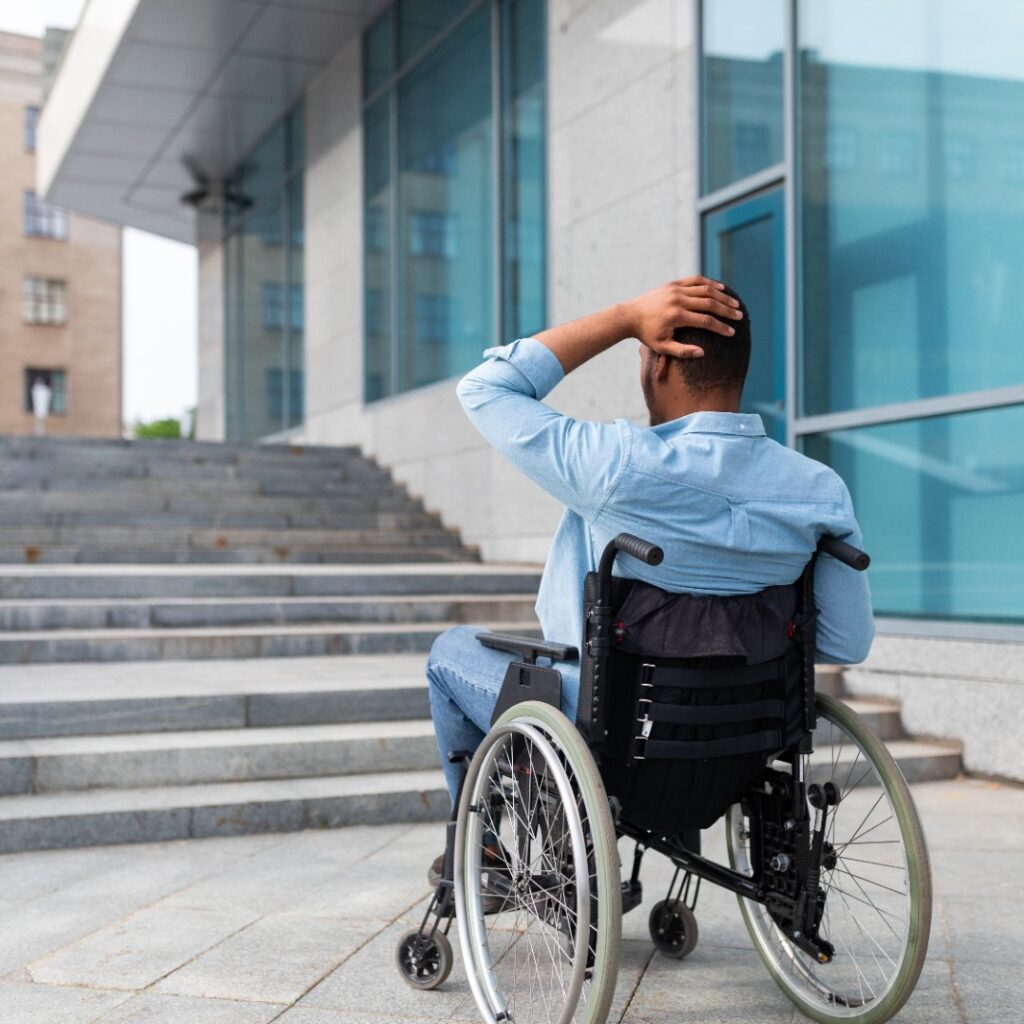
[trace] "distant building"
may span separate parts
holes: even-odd
[[[41,122],[40,188],[73,208],[200,246],[199,437],[255,440],[270,437],[361,445],[491,559],[542,560],[559,514],[557,503],[524,481],[473,431],[455,402],[454,383],[491,346],[596,309],[696,269],[734,283],[750,306],[756,352],[744,400],[773,437],[837,468],[848,482],[864,529],[880,636],[868,668],[847,678],[868,691],[902,691],[913,728],[941,735],[992,734],[986,723],[1020,723],[1024,657],[1024,116],[1024,4],[972,0],[702,0],[267,0],[260,4],[204,0],[202,17],[178,17],[164,0],[91,0],[59,70]],[[552,404],[581,418],[645,417],[631,344],[589,365],[553,392]],[[1014,754],[991,743],[992,757],[969,767],[1011,774]]]
[[[0,32],[0,265],[0,434],[31,433],[34,429],[31,394],[33,383],[42,378],[53,391],[46,432],[56,435],[118,436],[121,432],[121,229],[43,201],[36,192],[36,125],[44,91],[44,63],[52,69],[59,55],[63,35],[50,31],[45,39]]]

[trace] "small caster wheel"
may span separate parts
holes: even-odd
[[[403,934],[396,948],[396,961],[400,972],[407,983],[416,989],[431,990],[442,984],[448,977],[453,965],[453,952],[449,941],[443,933],[436,931],[432,937],[422,934],[418,928]]]
[[[698,926],[695,914],[682,900],[670,901],[662,900],[653,907],[649,917],[649,931],[656,948],[665,956],[676,959],[683,959],[695,949],[698,941]]]

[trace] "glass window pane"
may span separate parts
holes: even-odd
[[[401,0],[398,5],[399,65],[403,64],[416,54],[435,36],[452,22],[474,0],[431,0],[427,3],[417,0]]]
[[[502,42],[504,127],[502,175],[505,187],[503,238],[503,337],[508,340],[537,332],[545,326],[546,287],[545,274],[545,52],[546,30],[543,0],[519,0],[514,4],[503,6]]]
[[[363,39],[363,83],[364,97],[368,97],[389,79],[395,71],[393,8],[389,8],[366,32]]]
[[[486,4],[403,80],[398,90],[399,219],[402,259],[399,270],[401,319],[398,333],[402,343],[398,384],[402,391],[464,372],[477,362],[494,332],[493,158],[492,154],[490,6]],[[447,307],[450,328],[445,341],[427,339],[417,329],[417,310]]]
[[[803,412],[817,414],[994,387],[1024,379],[1024,347],[1017,341],[1024,316],[1024,160],[1024,7],[994,0],[965,0],[844,3],[839,0],[805,0],[799,5],[801,126]]]
[[[743,392],[741,410],[761,415],[768,435],[783,444],[786,440],[785,399],[784,262],[783,193],[781,188],[759,195],[707,216],[704,223],[705,273],[730,284],[743,299],[749,313],[752,336],[750,366]]]
[[[391,273],[391,212],[392,192],[391,177],[389,96],[384,96],[366,111],[364,118],[363,154],[364,162],[364,391],[366,402],[375,400],[392,393]]]
[[[289,233],[288,268],[289,288],[287,296],[288,360],[289,386],[286,428],[304,423],[304,211],[303,180],[300,176],[292,179],[289,188]]]
[[[713,0],[702,5],[702,192],[709,193],[783,160],[783,55],[785,44],[785,0]]]
[[[241,240],[244,275],[241,281],[241,344],[245,347],[241,372],[242,400],[244,407],[244,431],[241,440],[251,440],[281,431],[284,424],[282,373],[284,334],[284,253],[282,245],[282,201],[279,193],[253,207],[239,234]],[[272,298],[270,310],[265,308],[264,301],[268,296]],[[275,313],[270,319],[264,315],[269,312]]]
[[[805,453],[833,466],[848,482],[872,561],[871,587],[878,614],[945,618],[1024,621],[1024,550],[1020,538],[1024,500],[1024,405],[836,432],[806,439]]]

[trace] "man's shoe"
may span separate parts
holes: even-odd
[[[428,870],[428,881],[431,887],[436,889],[440,885],[444,868],[445,852],[442,852],[432,863]]]
[[[508,871],[503,862],[495,858],[495,866],[486,865],[482,906],[484,914],[496,914],[504,908],[508,889]],[[435,889],[441,884],[444,868],[445,854],[443,851],[432,863],[428,871],[428,881],[431,887]]]

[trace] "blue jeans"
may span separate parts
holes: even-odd
[[[485,647],[474,638],[483,628],[460,624],[439,635],[431,648],[426,667],[432,716],[440,759],[453,804],[462,770],[461,766],[448,763],[447,753],[456,750],[475,751],[490,727],[490,722],[508,664],[515,659],[514,655]],[[563,677],[562,708],[571,721],[575,718],[578,684],[574,677]]]

